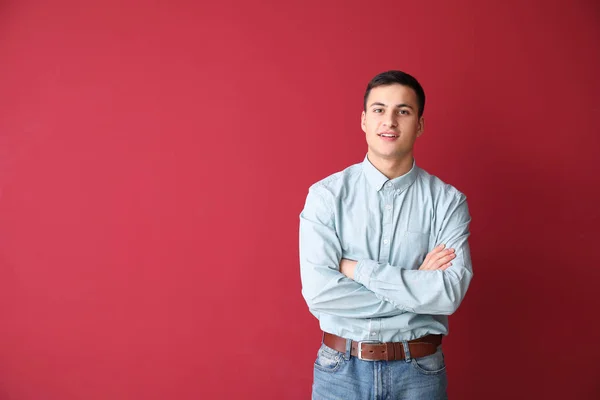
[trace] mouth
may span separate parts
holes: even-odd
[[[392,132],[386,132],[382,133],[376,134],[380,137],[384,139],[391,140],[397,139],[399,136],[399,135]]]

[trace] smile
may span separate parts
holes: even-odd
[[[378,136],[388,138],[397,138],[399,135],[384,133],[380,133],[382,134],[378,134]]]

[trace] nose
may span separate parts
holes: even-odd
[[[396,127],[397,123],[393,113],[388,113],[385,118],[384,121],[384,125],[391,128]]]

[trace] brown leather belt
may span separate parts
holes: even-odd
[[[360,342],[352,341],[351,346],[351,355],[357,357],[362,360],[377,361],[384,361],[405,360],[405,354],[402,342],[389,342],[385,343],[373,342]],[[435,353],[442,340],[442,335],[435,335],[432,334],[416,339],[407,342],[411,358],[418,358],[427,356]],[[339,352],[345,353],[347,340],[341,337],[325,332],[323,338],[323,343],[327,346]]]

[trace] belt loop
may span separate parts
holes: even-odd
[[[346,351],[343,357],[347,361],[349,360],[351,356],[352,344],[352,340],[350,339],[346,339]]]
[[[408,341],[402,341],[402,344],[405,355],[405,360],[407,363],[411,362],[411,356]]]

